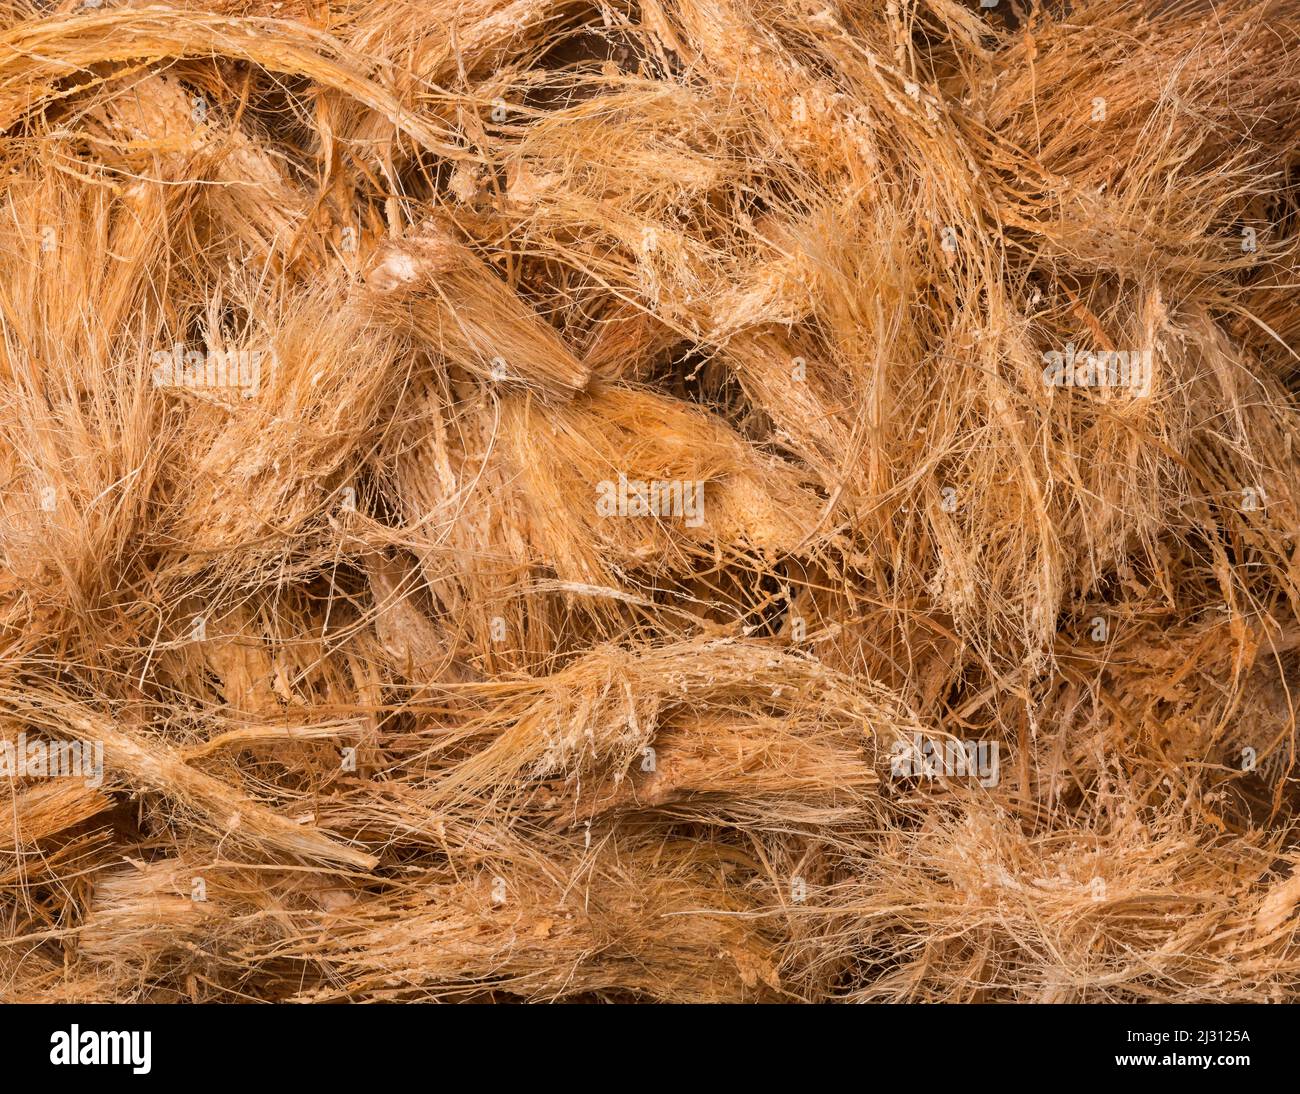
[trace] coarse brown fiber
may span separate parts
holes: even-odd
[[[1300,653],[1300,1],[1090,0],[282,0],[0,0],[0,999],[14,1001],[1293,1001],[1300,997],[1300,773],[1296,762]],[[33,760],[60,751],[83,761],[75,772]]]

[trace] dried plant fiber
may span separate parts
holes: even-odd
[[[1252,1002],[1300,997],[1300,302],[1300,5],[1290,0],[997,0],[388,0],[0,1],[0,999],[9,1001]]]

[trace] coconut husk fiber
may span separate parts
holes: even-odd
[[[611,0],[5,2],[0,7],[0,746],[62,742],[103,751],[100,778],[15,768],[0,776],[0,999],[15,1001],[1116,1001],[1294,1001],[1300,994],[1297,702],[1300,697],[1300,6],[1279,0],[1198,2]],[[1142,364],[1141,383],[1106,383],[1096,353]]]

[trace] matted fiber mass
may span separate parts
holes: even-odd
[[[1297,702],[1300,691],[1300,208],[1300,6],[1293,2],[670,0],[197,0],[192,4],[3,0],[0,15],[0,998],[21,1001],[1287,1001],[1300,995]]]

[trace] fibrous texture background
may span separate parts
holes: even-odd
[[[1300,4],[771,0],[211,0],[174,4],[0,2],[0,744],[0,997],[12,1000],[1267,1001],[1300,994],[1295,701],[1300,675],[1298,181]],[[33,743],[102,749],[102,778],[56,776],[22,760]],[[1113,354],[1140,365],[1142,383],[1105,382]]]

